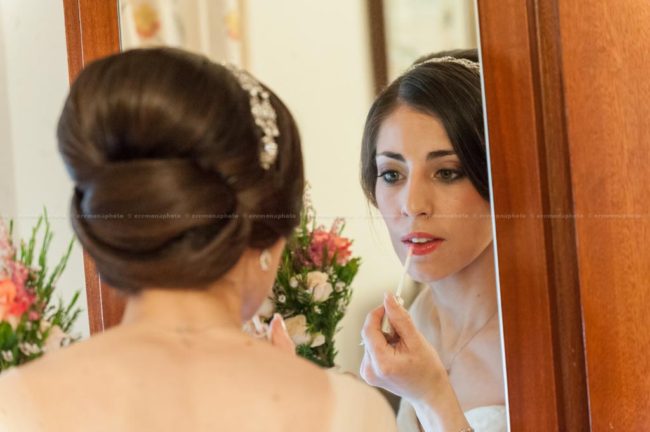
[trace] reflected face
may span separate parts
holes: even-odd
[[[458,273],[473,263],[479,255],[492,245],[492,228],[489,203],[482,198],[464,172],[463,166],[455,152],[441,121],[430,115],[419,112],[405,105],[400,105],[383,122],[378,132],[376,158],[378,177],[375,190],[377,204],[388,228],[393,246],[400,259],[404,261],[410,247],[414,250],[409,273],[414,280],[425,283],[440,280]]]

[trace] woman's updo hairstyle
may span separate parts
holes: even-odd
[[[254,122],[248,93],[228,69],[201,56],[170,48],[126,51],[97,61],[84,68],[72,86],[58,124],[59,149],[75,185],[71,208],[72,225],[84,248],[94,260],[101,278],[114,287],[133,293],[147,287],[181,287],[204,288],[231,269],[247,247],[262,249],[289,235],[298,223],[304,185],[303,167],[299,135],[291,114],[277,96],[267,89],[279,129],[277,158],[267,171],[260,164],[262,130]]]
[[[478,54],[476,49],[441,52],[422,57],[415,62],[412,67],[396,79],[378,95],[367,116],[362,142],[361,161],[361,183],[366,196],[372,204],[376,206],[375,188],[378,175],[376,163],[376,150],[378,133],[383,122],[401,104],[437,118],[441,121],[466,174],[479,194],[489,202],[489,189],[480,75],[477,68],[471,68],[462,64],[446,61],[427,62],[429,59],[450,57],[478,62]]]

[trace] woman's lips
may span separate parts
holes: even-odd
[[[407,247],[412,249],[414,255],[426,255],[435,251],[442,243],[444,239],[435,237],[435,236],[428,233],[418,232],[412,232],[401,238],[401,240]]]

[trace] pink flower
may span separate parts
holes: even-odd
[[[12,281],[15,287],[15,297],[13,302],[8,309],[8,315],[20,316],[28,310],[35,301],[36,297],[27,287],[26,284],[29,274],[29,269],[20,263],[15,262],[11,262],[10,265],[12,272]]]
[[[12,279],[14,283],[18,287],[24,287],[27,280],[29,276],[29,269],[22,264],[17,262],[10,262],[9,266],[11,270],[12,275]]]
[[[350,247],[352,243],[349,239],[340,236],[332,230],[326,231],[322,228],[317,228],[312,234],[312,240],[309,249],[309,255],[312,261],[316,266],[320,267],[324,264],[329,264],[336,254],[336,262],[340,265],[345,264],[351,255]],[[328,256],[323,256],[326,250]]]
[[[16,287],[14,283],[9,279],[0,280],[0,321],[4,320],[9,314],[10,310],[13,306],[16,295]]]

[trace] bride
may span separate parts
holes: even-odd
[[[0,376],[0,431],[308,431],[395,431],[395,417],[380,393],[349,377],[327,372],[285,351],[291,345],[280,318],[271,324],[273,345],[242,333],[242,323],[250,318],[270,292],[285,240],[297,223],[299,214],[304,184],[300,139],[292,116],[277,96],[245,71],[212,63],[203,57],[172,49],[132,50],[97,61],[86,68],[73,85],[60,118],[58,134],[60,152],[75,185],[71,208],[71,221],[84,250],[93,257],[102,279],[129,297],[124,319],[118,327]]]
[[[408,271],[411,277],[425,286],[407,313],[392,295],[387,295],[382,306],[369,313],[362,334],[366,350],[360,371],[367,383],[382,387],[403,398],[397,420],[401,432],[419,431],[421,427],[426,431],[506,431],[505,397],[492,238],[492,232],[479,65],[475,50],[439,54],[421,59],[382,92],[372,106],[367,118],[362,147],[362,185],[367,196],[382,214],[396,252],[403,261],[412,253]],[[388,343],[381,330],[384,313],[393,327],[398,339]]]

